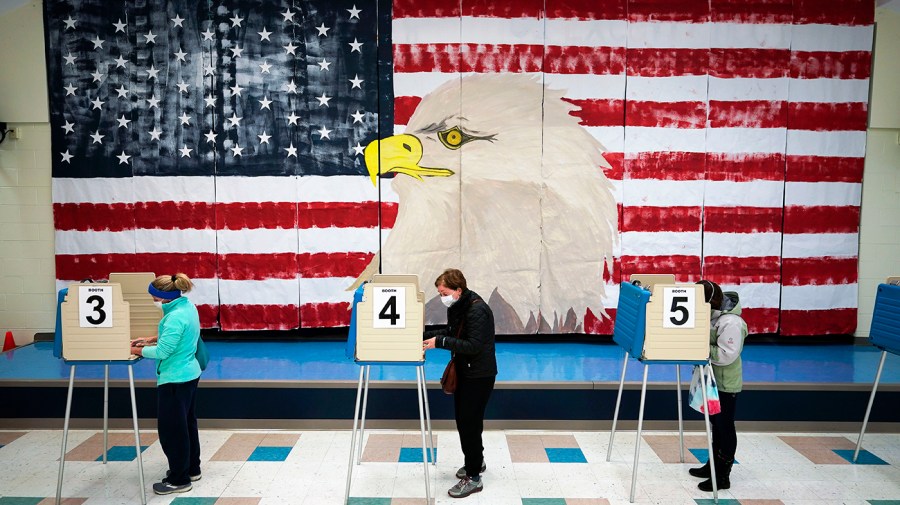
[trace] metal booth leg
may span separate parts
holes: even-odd
[[[685,462],[684,457],[684,436],[683,423],[682,400],[682,391],[681,382],[680,365],[676,364],[676,382],[677,404],[679,439],[680,460],[681,464]]]
[[[425,415],[429,441],[429,449],[431,453],[431,461],[432,465],[436,465],[436,453],[432,428],[430,414],[430,409],[428,397],[427,384],[425,377],[425,373],[424,364],[418,367],[421,371],[423,383],[423,395],[425,410]]]
[[[129,364],[128,367],[130,392],[132,412],[133,424],[135,439],[136,457],[138,466],[139,480],[141,496],[141,504],[146,505],[146,498],[144,478],[142,463],[142,455],[140,443],[140,437],[138,425],[135,389],[134,382],[133,365]]]
[[[712,370],[710,365],[705,365],[701,367],[701,388],[703,399],[703,407],[709,455],[708,460],[710,465],[711,477],[711,481],[713,489],[713,497],[714,503],[718,503],[718,494],[716,472],[714,457],[708,407],[708,400],[706,392],[711,380]]]
[[[641,442],[641,435],[646,393],[647,380],[648,376],[648,365],[644,363],[644,368],[641,392],[639,414],[636,437],[635,450],[630,498],[630,502],[634,503],[634,498],[636,483],[636,476],[638,468],[639,458],[639,453]]]
[[[627,351],[625,351],[623,365],[615,407],[611,430],[606,460],[608,462],[610,461],[614,438],[616,430],[617,421],[618,417],[623,390],[629,355]]]
[[[108,415],[109,393],[109,364],[104,364],[104,389],[103,412],[103,445],[102,460],[103,464],[107,464],[108,440]]]
[[[426,494],[426,504],[431,504],[430,479],[428,464],[428,448],[426,441],[425,411],[423,397],[425,390],[424,370],[416,366],[417,380],[417,385],[420,427],[422,443],[422,452]]]
[[[360,424],[360,428],[359,443],[357,447],[357,452],[356,465],[360,464],[363,448],[367,405],[369,388],[370,374],[371,365],[365,365],[365,371],[363,393],[362,412]]]
[[[354,414],[351,436],[351,443],[348,467],[347,479],[344,504],[348,505],[354,463],[354,459],[356,451],[356,438],[362,394],[362,390],[364,379],[364,367],[360,367],[360,373],[358,383]]]
[[[75,365],[71,365],[66,407],[63,434],[60,457],[60,462],[55,505],[61,505],[61,492],[63,480],[65,456],[66,454],[67,439],[72,400],[75,371]]]
[[[876,374],[862,426],[853,457],[853,463],[857,462],[858,457],[870,414],[882,372],[886,357],[888,351],[882,351],[881,357]]]

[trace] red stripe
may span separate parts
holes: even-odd
[[[851,258],[825,257],[821,258],[784,258],[782,262],[783,267],[782,274],[783,278],[782,284],[787,286],[851,284],[858,282],[858,258]]]
[[[707,153],[706,162],[706,179],[713,181],[726,181],[743,182],[759,180],[780,181],[785,179],[785,156],[780,153],[739,154],[723,153]]]
[[[755,233],[780,232],[782,228],[782,207],[712,207],[706,206],[704,210],[704,218],[703,231],[713,233]]]
[[[216,204],[216,229],[221,230],[263,229],[295,229],[297,225],[298,204],[291,202],[237,202],[239,203]]]
[[[628,0],[628,20],[632,22],[655,21],[675,21],[700,23],[707,22],[709,18],[709,5],[708,0]]]
[[[625,118],[624,100],[612,99],[575,99],[563,98],[563,100],[572,103],[581,109],[570,112],[570,114],[581,119],[580,124],[586,126],[623,126]]]
[[[680,102],[657,102],[628,100],[625,105],[625,126],[652,127],[663,127],[687,129],[702,129],[706,127],[707,113],[707,107],[705,102],[684,101]]]
[[[152,253],[130,254],[90,254],[80,255],[56,254],[56,278],[62,280],[107,279],[111,272],[170,272],[173,265],[179,265],[179,270],[192,278],[214,278],[216,274],[216,255],[212,253],[186,253]]]
[[[301,304],[300,309],[300,316],[302,327],[307,328],[348,326],[350,319],[350,310],[351,308],[349,303],[339,302],[341,303],[331,303]]]
[[[226,331],[243,330],[287,330],[299,327],[300,315],[297,305],[260,305],[238,304],[221,304],[219,315],[222,330]]]
[[[394,124],[401,125],[406,125],[423,98],[416,96],[399,96],[394,98]]]
[[[151,229],[211,229],[215,218],[215,204],[204,202],[184,202],[162,201],[160,202],[135,202],[134,207],[134,222],[136,228]],[[125,216],[117,217],[117,220],[125,218]]]
[[[547,0],[545,8],[546,12],[548,18],[558,18],[588,20],[624,20],[626,15],[627,5],[627,0]]]
[[[616,308],[608,308],[606,311],[608,317],[600,319],[589,309],[587,309],[583,320],[583,330],[585,334],[608,335],[613,335],[614,323],[616,312]]]
[[[133,205],[124,203],[107,204],[91,203],[53,203],[54,228],[58,231],[86,231],[91,230],[117,232],[134,228],[134,222]]]
[[[767,24],[780,24],[791,23],[793,18],[792,5],[792,0],[710,0],[711,10],[710,14],[712,22],[719,22]]]
[[[349,253],[306,253],[298,255],[299,263],[299,275],[304,278],[351,277],[357,277],[371,263],[374,253],[348,252]]]
[[[546,47],[546,54],[542,71],[546,73],[559,74],[621,75],[625,72],[626,64],[626,48],[620,47],[559,46],[551,45]]]
[[[788,123],[787,103],[783,101],[725,101],[709,100],[709,128],[786,128]]]
[[[623,207],[622,212],[623,216],[620,231],[625,232],[686,232],[699,231],[701,227],[700,207]]]
[[[774,333],[778,332],[779,324],[779,309],[775,308],[746,308],[742,310],[741,316],[748,325],[748,330],[750,334],[763,333]]]
[[[808,79],[827,78],[850,79],[868,79],[871,74],[871,53],[867,51],[830,52],[822,51],[794,51],[792,55],[790,66],[790,77],[795,78]]]
[[[691,75],[707,75],[709,66],[709,49],[665,48],[649,48],[645,49],[633,48],[626,48],[627,57],[626,68],[627,75],[632,75],[648,77],[661,77]]]
[[[846,182],[861,183],[865,160],[861,157],[833,157],[811,156],[787,155],[786,164],[785,181],[790,182]]]
[[[846,25],[870,25],[874,23],[874,2],[870,0],[794,0],[794,24],[823,24]]]
[[[625,175],[630,179],[673,180],[680,181],[703,179],[706,155],[702,153],[662,152],[645,152],[643,153],[629,153],[625,159]]]
[[[696,256],[678,255],[656,256],[632,256],[624,255],[620,257],[621,269],[621,279],[628,279],[633,274],[648,274],[652,273],[669,274],[675,274],[677,282],[691,282],[698,279],[701,271],[700,258]]]
[[[435,17],[451,17],[458,18],[460,14],[460,2],[448,2],[444,0],[393,0],[392,11],[391,17],[395,19],[402,18]]]
[[[514,44],[394,44],[394,72],[446,72],[505,73],[538,72],[542,71],[542,61],[545,47],[541,45]]]
[[[772,78],[786,77],[790,68],[791,54],[789,49],[734,48],[709,48],[709,76],[724,78]]]
[[[202,304],[195,307],[197,307],[201,328],[218,328],[219,326],[218,322],[219,306],[217,305],[208,305]]]
[[[800,206],[786,205],[784,209],[784,233],[796,234],[801,233],[858,233],[860,224],[860,206]]]
[[[253,280],[276,279],[297,279],[299,269],[297,253],[262,253],[260,254],[219,254],[218,277],[224,280]]]
[[[298,204],[299,219],[298,223],[299,229],[336,227],[339,228],[378,228],[379,203],[374,201],[368,202],[302,202]],[[397,202],[381,202],[381,225],[385,228],[392,228],[397,216],[398,206]]]
[[[542,18],[544,13],[544,0],[518,0],[514,2],[497,2],[493,0],[465,0],[462,4],[462,16],[505,18]]]
[[[709,279],[721,284],[768,283],[779,283],[781,278],[781,259],[777,256],[735,258],[730,256],[705,256],[703,260],[703,278]]]
[[[867,104],[863,102],[843,103],[793,102],[788,105],[788,116],[787,127],[793,130],[836,131],[865,131],[867,127]]]
[[[857,308],[843,308],[839,309],[811,310],[781,310],[780,336],[811,336],[820,335],[853,334],[857,326]]]
[[[604,172],[608,179],[616,181],[620,181],[623,180],[624,166],[624,153],[604,152],[603,156],[610,165],[610,168],[603,168]]]

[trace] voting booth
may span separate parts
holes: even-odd
[[[122,297],[129,306],[130,328],[130,339],[158,336],[158,328],[162,315],[162,310],[153,303],[153,299],[148,292],[148,285],[155,280],[156,276],[153,272],[130,272],[126,273],[109,273],[109,283],[121,285]]]
[[[693,284],[676,284],[673,274],[636,274],[631,277],[631,282],[623,282],[620,287],[613,337],[614,342],[624,349],[623,365],[615,408],[606,461],[610,461],[629,357],[636,359],[644,365],[641,391],[630,500],[634,503],[634,498],[649,366],[656,364],[675,365],[678,419],[681,462],[684,462],[682,395],[680,365],[692,365],[700,367],[703,384],[707,384],[712,373],[709,365],[710,305],[705,301],[703,285]],[[703,409],[709,450],[709,455],[713,454],[708,412]],[[713,474],[714,500],[718,499],[715,478],[714,464],[709,460]],[[703,405],[707,403],[705,386],[703,392]]]
[[[401,274],[377,274],[369,281],[360,286],[354,293],[346,352],[346,356],[360,366],[344,504],[348,504],[354,466],[360,463],[364,439],[366,408],[368,401],[369,380],[371,365],[410,366],[416,368],[417,391],[426,493],[426,502],[431,504],[430,483],[428,464],[429,455],[433,466],[436,461],[424,369],[425,357],[423,346],[425,294],[420,290],[417,275]]]

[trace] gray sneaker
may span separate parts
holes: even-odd
[[[455,485],[448,490],[449,497],[458,498],[463,498],[475,493],[483,491],[483,483],[481,480],[475,481],[468,477],[463,478]]]
[[[463,479],[465,478],[467,474],[466,473],[465,466],[462,466],[456,473],[456,478],[459,479]],[[484,473],[486,470],[486,464],[483,460],[482,462],[479,474],[480,473]]]

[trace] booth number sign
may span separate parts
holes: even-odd
[[[113,325],[112,314],[112,286],[79,286],[79,327],[86,328],[111,328]]]
[[[695,328],[696,298],[695,296],[696,292],[694,287],[685,288],[669,287],[663,288],[663,328],[690,329]]]
[[[406,307],[406,287],[395,287],[373,286],[373,328],[406,329],[405,313]]]

